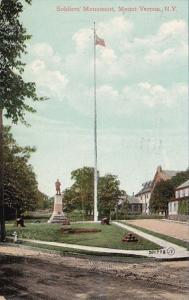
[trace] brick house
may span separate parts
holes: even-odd
[[[163,170],[161,166],[158,166],[155,174],[153,180],[146,182],[143,184],[142,185],[142,189],[134,196],[136,197],[141,201],[142,207],[142,213],[147,214],[151,213],[150,212],[149,209],[149,206],[151,195],[154,189],[157,184],[158,183],[163,180],[164,181],[171,179],[172,177],[176,175],[179,171],[169,170]]]

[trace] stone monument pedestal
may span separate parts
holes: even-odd
[[[54,198],[54,208],[53,213],[51,217],[48,221],[48,223],[65,223],[69,220],[68,219],[63,212],[62,197],[63,197],[62,195],[58,195],[56,194]]]

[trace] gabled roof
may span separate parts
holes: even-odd
[[[180,189],[184,188],[189,187],[189,180],[186,181],[182,184],[176,188],[177,189],[175,190]]]
[[[146,183],[142,184],[143,188],[134,196],[137,196],[148,192],[152,192],[153,189],[156,183],[156,177],[157,177],[159,173],[161,178],[162,176],[162,180],[166,180],[170,178],[170,179],[178,173],[181,171],[171,170],[163,170],[161,166],[158,166],[154,177],[152,181],[144,182]]]
[[[134,196],[136,196],[140,194],[147,193],[145,192],[150,192],[152,188],[152,181],[147,181],[149,182],[146,182],[142,184],[143,188]]]

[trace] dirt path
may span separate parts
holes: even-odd
[[[172,222],[162,221],[164,220],[148,219],[142,219],[140,220],[127,220],[127,223],[133,225],[131,224],[136,225],[156,232],[180,239],[189,242],[189,226],[188,224],[184,224]]]
[[[87,258],[66,257],[56,254],[52,254],[20,248],[20,249],[9,247],[0,247],[0,295],[4,295],[7,300],[12,299],[30,299],[47,299],[51,300],[62,299],[105,299],[131,299],[135,300],[144,299],[172,300],[176,299],[183,300],[188,299],[189,287],[189,261],[171,262],[147,262],[137,263],[122,261],[112,261],[108,258],[93,257]]]

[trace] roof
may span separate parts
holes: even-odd
[[[143,187],[136,195],[142,194],[148,192],[150,192],[152,188],[152,181],[149,181],[142,184]]]
[[[157,169],[156,173],[153,180],[152,181],[148,181],[141,185],[143,186],[141,190],[134,196],[136,196],[147,193],[147,192],[151,192],[153,187],[153,185],[157,172],[164,173],[168,178],[172,178],[174,176],[179,172],[181,171],[171,170],[163,170],[161,166],[158,166]]]
[[[182,184],[176,188],[176,190],[179,189],[186,188],[184,187],[189,187],[189,180],[186,181]]]
[[[138,198],[132,195],[133,196],[129,196],[129,194],[127,198],[130,205],[131,204],[136,204],[134,203],[138,204],[136,203],[141,203]]]

